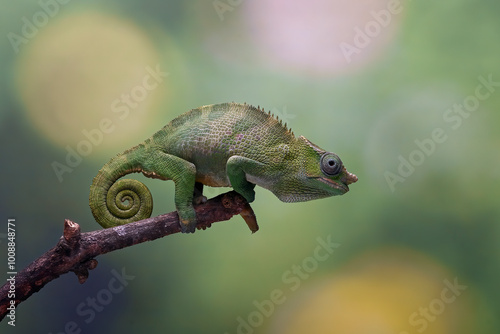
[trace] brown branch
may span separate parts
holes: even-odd
[[[10,312],[9,308],[12,303],[16,306],[44,287],[49,282],[68,272],[74,272],[82,284],[88,279],[89,271],[97,267],[97,262],[94,258],[99,255],[147,241],[151,241],[168,235],[180,232],[180,228],[177,211],[166,214],[132,223],[111,228],[82,233],[78,224],[69,220],[65,219],[63,235],[55,246],[51,249],[34,261],[14,277],[12,288],[15,292],[15,299],[9,296],[11,285],[9,280],[0,289],[0,321]],[[195,207],[198,221],[197,229],[205,229],[215,222],[228,220],[234,215],[241,215],[252,232],[256,232],[258,228],[255,216],[250,206],[243,197],[234,191],[230,191]]]

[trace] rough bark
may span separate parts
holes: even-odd
[[[88,277],[90,270],[96,268],[97,264],[95,257],[100,255],[147,241],[151,241],[168,235],[181,232],[177,212],[166,214],[132,223],[111,228],[82,233],[78,224],[67,219],[65,220],[63,234],[57,244],[14,276],[15,298],[8,298],[11,285],[9,281],[0,288],[0,322],[7,314],[12,299],[16,306],[44,287],[49,282],[68,272],[72,272],[76,274],[80,283],[84,283]],[[245,220],[252,233],[259,229],[253,211],[244,198],[234,191],[230,191],[195,207],[198,221],[197,229],[205,229],[215,222],[228,220],[234,215],[241,215]]]

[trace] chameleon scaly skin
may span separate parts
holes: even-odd
[[[357,177],[346,170],[338,156],[320,148],[302,136],[296,138],[290,130],[271,114],[246,104],[226,103],[196,108],[176,118],[144,142],[116,156],[103,166],[91,184],[89,203],[96,221],[105,228],[120,225],[150,217],[152,210],[152,197],[147,187],[137,180],[117,180],[124,175],[135,172],[141,172],[147,177],[175,181],[175,203],[180,219],[182,232],[194,232],[197,218],[192,204],[207,200],[202,195],[202,185],[217,187],[232,187],[250,203],[255,197],[254,186],[258,185],[271,191],[283,202],[305,201],[343,194],[349,190],[348,185],[357,181]]]

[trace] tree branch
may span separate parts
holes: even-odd
[[[30,264],[14,277],[10,277],[7,282],[0,289],[0,322],[10,311],[11,303],[16,306],[44,287],[49,282],[68,272],[74,272],[77,276],[80,283],[84,283],[88,277],[90,270],[94,269],[97,265],[95,258],[99,255],[147,241],[151,241],[168,235],[180,232],[180,228],[177,211],[132,223],[111,228],[82,233],[78,224],[67,219],[65,220],[63,235],[55,246]],[[230,191],[195,207],[198,221],[197,229],[205,229],[215,222],[228,220],[234,215],[241,215],[253,233],[258,230],[257,221],[252,209],[243,197],[234,191]],[[8,296],[14,291],[16,297]]]

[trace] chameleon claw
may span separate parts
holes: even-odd
[[[202,195],[200,196],[194,197],[193,200],[193,204],[196,205],[205,204],[207,201],[207,197]]]
[[[197,224],[196,229],[201,230],[206,230],[206,229],[211,227],[211,224],[206,224],[208,225],[198,225]]]
[[[182,233],[194,233],[196,229],[196,221],[182,220],[180,220],[180,225]]]

